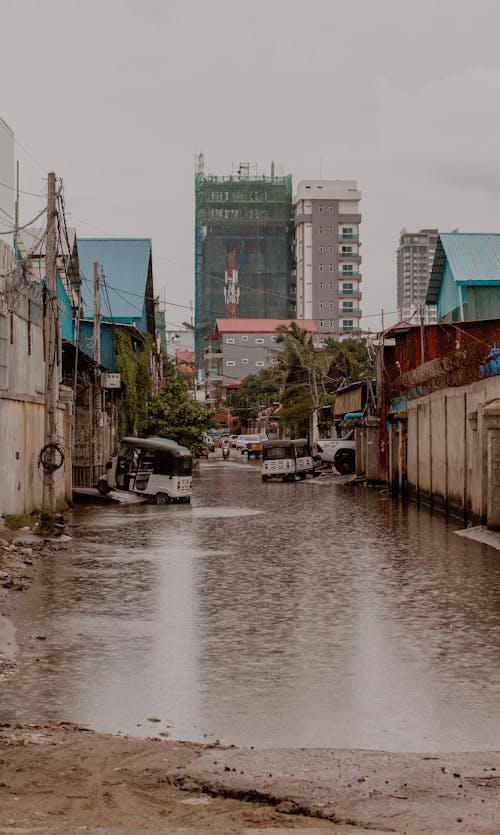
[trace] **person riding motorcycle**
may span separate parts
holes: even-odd
[[[230,444],[228,440],[224,439],[221,444],[222,448],[222,455],[224,460],[226,460],[229,458],[230,450]]]

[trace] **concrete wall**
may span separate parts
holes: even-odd
[[[394,484],[401,484],[405,462],[395,461],[402,433],[406,432],[406,472],[408,491],[412,496],[469,521],[489,524],[488,513],[488,501],[492,490],[496,489],[488,475],[491,455],[491,427],[488,423],[488,405],[500,398],[500,377],[492,377],[463,387],[446,389],[407,403],[407,431],[402,421],[395,420],[390,429],[391,475]]]
[[[0,514],[20,514],[41,507],[43,490],[42,473],[38,466],[39,455],[44,443],[44,387],[45,371],[43,333],[41,325],[42,308],[23,294],[27,287],[21,286],[12,297],[17,312],[2,315],[2,333],[5,333],[4,346],[7,374],[3,377],[4,386],[0,391],[0,436],[2,443],[0,454]],[[71,438],[70,403],[60,403],[57,412],[57,435],[65,450],[65,461],[63,467],[55,473],[56,501],[71,501]]]
[[[16,514],[27,513],[42,506],[43,490],[42,473],[38,466],[39,454],[44,442],[44,399],[10,395],[4,392],[0,397],[0,436],[2,440],[2,452],[0,456],[0,514]],[[59,406],[57,413],[58,437],[63,441],[65,448],[65,461],[63,467],[55,473],[56,500],[63,502],[71,499],[71,469],[70,418],[68,406]]]

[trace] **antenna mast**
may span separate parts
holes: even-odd
[[[234,319],[238,318],[238,310],[240,295],[240,289],[238,285],[238,271],[236,267],[236,249],[232,249],[228,251],[228,266],[225,274],[224,295],[226,308],[225,315],[227,319]]]

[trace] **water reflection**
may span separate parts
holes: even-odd
[[[196,483],[193,507],[133,506],[75,510],[74,545],[43,563],[38,582],[8,612],[17,628],[19,670],[0,684],[0,718],[32,721],[71,720],[102,730],[147,735],[171,727],[176,738],[218,737],[229,743],[280,746],[335,746],[422,750],[494,748],[500,744],[497,710],[500,694],[500,556],[489,548],[454,535],[453,525],[414,506],[403,507],[381,490],[332,483],[262,484],[258,467],[231,462],[204,465]],[[160,718],[164,724],[149,724],[148,717]]]

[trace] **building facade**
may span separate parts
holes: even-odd
[[[482,320],[500,316],[500,233],[466,233],[452,232],[439,234],[426,299],[427,304],[436,307],[438,320],[449,322],[472,320]]]
[[[318,332],[340,339],[359,333],[361,312],[360,303],[361,263],[359,229],[361,221],[359,209],[361,194],[354,180],[304,180],[299,183],[294,201],[295,229],[296,311],[297,319],[313,319]]]
[[[231,276],[232,302],[232,316],[247,318],[289,318],[294,315],[294,300],[292,292],[292,243],[293,233],[291,176],[275,176],[273,168],[269,177],[251,172],[248,164],[241,164],[235,172],[228,176],[217,176],[205,174],[200,160],[195,180],[195,343],[198,369],[203,367],[203,340],[213,332],[216,319],[228,316],[228,276]]]
[[[277,355],[282,349],[281,343],[277,343],[277,326],[289,326],[291,320],[265,319],[217,319],[214,334],[205,344],[204,353],[204,361],[205,373],[204,377],[205,401],[215,401],[221,398],[222,389],[253,374],[258,374],[262,369],[271,368],[277,363]],[[314,336],[316,332],[315,322],[310,321],[297,321],[298,325]]]
[[[428,285],[438,238],[438,229],[422,229],[418,232],[409,232],[404,228],[400,235],[399,246],[397,250],[397,306],[401,320],[408,320],[416,315],[421,315],[425,312],[426,322],[435,321],[436,315],[436,306],[425,306]]]

